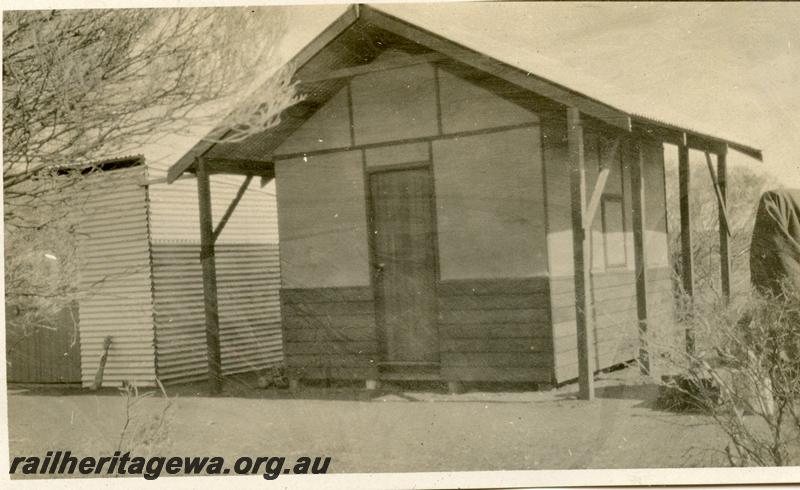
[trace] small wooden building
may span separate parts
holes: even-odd
[[[640,328],[658,329],[672,321],[672,293],[668,250],[663,151],[663,142],[714,152],[722,165],[728,147],[760,158],[759,150],[627,112],[568,87],[563,75],[533,58],[501,57],[496,46],[483,46],[423,29],[373,6],[353,6],[293,59],[305,101],[287,110],[276,128],[237,144],[200,143],[170,169],[169,179],[195,171],[201,188],[210,173],[234,173],[276,180],[280,244],[282,320],[285,362],[294,378],[428,379],[556,384],[579,377],[590,385],[591,372],[640,357]]]
[[[165,384],[193,381],[206,378],[207,366],[198,219],[197,192],[193,181],[183,180],[172,184],[148,178],[148,170],[143,157],[129,157],[95,164],[103,171],[91,176],[91,191],[77,199],[76,210],[79,214],[79,282],[83,292],[77,306],[80,353],[80,381],[83,386],[90,386],[95,379],[106,336],[112,337],[104,374],[104,384],[111,386],[129,382],[142,386],[155,386],[157,378]],[[220,310],[220,338],[223,372],[230,374],[263,369],[283,361],[278,292],[279,278],[276,211],[273,189],[260,189],[255,183],[219,238],[218,259]],[[214,179],[215,209],[223,210],[235,195],[242,179],[222,176]]]

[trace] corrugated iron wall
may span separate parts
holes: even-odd
[[[222,244],[217,247],[216,263],[222,363],[223,374],[230,374],[263,368],[282,360],[282,346],[278,289],[280,280],[278,269],[277,244]],[[175,244],[153,243],[153,265],[159,378],[164,382],[188,381],[205,379],[208,371],[207,363],[202,273],[199,257],[199,246],[191,244]]]
[[[96,374],[105,336],[112,336],[112,341],[104,374],[104,384],[119,385],[125,380],[141,386],[154,386],[155,372],[155,360],[150,258],[148,234],[147,188],[141,185],[145,178],[145,167],[140,165],[95,176],[91,193],[78,200],[83,214],[79,228],[80,232],[79,253],[81,268],[79,282],[83,295],[79,307],[81,378],[83,386],[91,385]]]
[[[260,369],[283,360],[279,300],[280,272],[278,250],[277,215],[273,184],[263,188],[255,181],[247,190],[217,242],[217,280],[223,374],[230,374]],[[207,375],[207,363],[201,268],[199,258],[199,221],[195,179],[184,179],[170,185],[156,184],[150,186],[153,264],[158,378],[165,382],[184,382],[204,379]],[[222,216],[239,188],[242,178],[212,177],[212,210],[215,222]]]
[[[151,233],[154,242],[168,242],[199,243],[200,238],[199,225],[199,212],[197,196],[197,184],[195,178],[185,178],[168,185],[164,183],[150,185]],[[278,243],[277,214],[274,193],[275,186],[274,181],[262,188],[257,178],[251,183],[216,243]],[[240,176],[211,176],[212,214],[216,223],[225,212],[243,180]]]

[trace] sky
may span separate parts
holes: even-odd
[[[728,161],[733,165],[751,165],[774,176],[780,184],[800,187],[800,20],[800,4],[752,3],[434,3],[383,4],[381,9],[432,30],[443,28],[452,33],[462,32],[484,36],[513,50],[528,50],[619,88],[621,95],[647,101],[648,114],[677,113],[694,128],[753,145],[764,150],[764,164],[732,152]],[[287,58],[312,39],[346,8],[342,5],[288,5],[288,29],[280,50]],[[195,140],[171,138],[159,145],[143,149],[156,177],[191,147]],[[691,156],[703,165],[701,154]],[[198,138],[207,128],[198,128]]]

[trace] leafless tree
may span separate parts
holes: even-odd
[[[718,448],[732,466],[780,466],[796,464],[800,459],[800,337],[800,297],[788,288],[780,297],[764,297],[751,289],[749,274],[749,252],[758,200],[764,191],[777,185],[775,181],[746,167],[732,166],[728,168],[728,195],[727,212],[731,234],[729,244],[732,261],[732,299],[728,302],[721,297],[719,283],[720,271],[717,199],[706,166],[695,166],[691,172],[690,209],[692,217],[694,275],[695,281],[694,297],[690,298],[680,289],[681,255],[677,165],[668,164],[666,173],[670,247],[676,290],[677,317],[683,329],[691,329],[695,342],[695,350],[687,351],[684,345],[653,335],[648,339],[652,355],[656,355],[679,376],[673,378],[662,402],[673,408],[700,408],[728,438],[726,448]]]
[[[770,177],[743,166],[730,166],[728,170],[727,213],[730,223],[729,251],[732,262],[732,288],[736,294],[749,293],[749,248],[758,200],[762,192],[776,184]],[[690,209],[692,221],[695,291],[719,298],[721,294],[719,283],[720,274],[718,220],[718,209],[716,196],[708,170],[703,164],[691,167]],[[667,204],[670,235],[670,253],[674,276],[680,278],[682,259],[680,228],[678,171],[676,162],[666,164]]]
[[[28,325],[45,324],[48,317],[74,299],[76,288],[76,234],[80,197],[91,189],[92,163],[119,154],[140,153],[143,146],[170,135],[192,132],[198,127],[221,127],[229,140],[238,141],[276,124],[283,109],[298,101],[291,69],[279,69],[277,46],[285,31],[285,11],[277,7],[247,8],[129,9],[6,11],[3,15],[3,181],[5,230],[6,300],[11,315]]]
[[[790,466],[800,464],[800,297],[791,288],[785,288],[781,295],[763,295],[754,291],[732,303],[727,303],[707,297],[683,304],[692,310],[684,316],[686,326],[694,330],[697,347],[692,353],[664,343],[657,345],[660,357],[670,363],[681,375],[668,384],[662,403],[669,408],[701,409],[727,437],[726,447],[718,449],[732,466]]]
[[[205,123],[222,121],[240,137],[242,133],[262,131],[275,122],[283,109],[297,101],[290,70],[276,70],[276,48],[283,31],[283,11],[273,7],[231,8],[14,11],[4,13],[3,85],[4,187],[7,203],[32,192],[28,183],[47,169],[90,162],[129,149],[137,149],[155,139]],[[6,212],[6,218],[14,218],[14,206]]]

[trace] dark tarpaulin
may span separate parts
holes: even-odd
[[[777,295],[781,293],[781,284],[785,279],[787,286],[793,286],[796,291],[800,291],[800,190],[779,189],[765,192],[760,199],[751,242],[750,257],[751,281],[754,287],[760,291]]]

